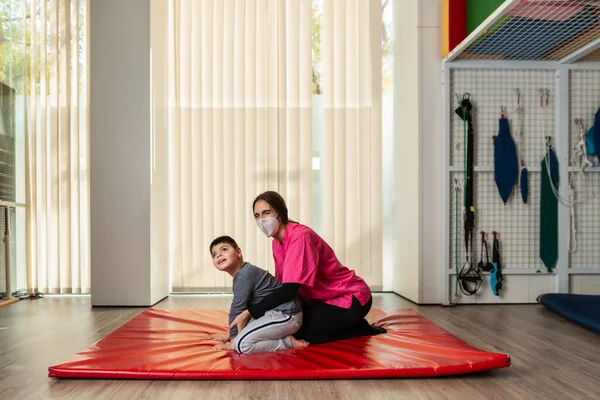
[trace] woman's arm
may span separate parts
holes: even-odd
[[[269,310],[273,309],[278,306],[294,299],[300,286],[300,283],[284,283],[282,286],[273,292],[256,305],[248,307],[248,310],[252,317],[252,318],[257,319],[261,317]]]

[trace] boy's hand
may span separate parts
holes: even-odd
[[[229,339],[229,334],[216,333],[211,335],[210,334],[211,339],[224,343],[228,341]]]
[[[230,325],[229,327],[230,331],[234,326],[238,328],[237,329],[238,335],[245,328],[251,318],[251,316],[248,310],[245,310],[236,317]]]
[[[226,341],[225,343],[221,343],[213,347],[214,350],[234,350],[230,341]]]

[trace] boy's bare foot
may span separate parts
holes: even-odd
[[[216,333],[211,335],[210,336],[212,340],[215,340],[224,343],[228,341],[229,339],[229,334]]]
[[[221,343],[214,346],[213,349],[216,350],[233,350],[233,348],[231,342],[224,342],[226,343]]]
[[[303,348],[309,346],[309,343],[304,340],[300,340],[296,339],[293,335],[289,335],[288,338],[290,339],[292,346],[292,348]]]

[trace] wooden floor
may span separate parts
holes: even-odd
[[[5,399],[187,399],[355,399],[359,400],[376,399],[600,399],[600,336],[564,320],[539,305],[518,305],[460,306],[456,308],[433,306],[417,306],[393,294],[377,294],[373,307],[387,309],[412,308],[456,336],[481,349],[509,353],[514,366],[506,369],[471,375],[430,379],[394,379],[334,381],[178,381],[72,380],[60,380],[47,377],[47,367],[62,361],[98,340],[141,312],[144,308],[91,308],[89,296],[69,297],[49,296],[40,300],[20,302],[0,309],[0,398]],[[154,307],[164,309],[227,309],[231,297],[214,295],[198,296],[171,296]]]

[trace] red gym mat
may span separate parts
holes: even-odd
[[[199,379],[222,380],[265,379],[341,379],[364,378],[420,377],[462,374],[511,366],[509,355],[481,351],[456,338],[412,310],[387,311],[372,310],[366,318],[387,329],[389,333],[370,337],[364,337],[272,353],[241,355],[234,352],[212,350],[216,343],[208,338],[211,333],[226,332],[227,310],[162,310],[150,308],[91,346],[68,360],[49,368],[49,377],[72,378],[165,379]]]

